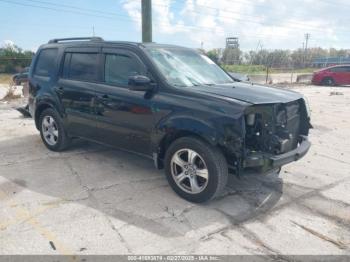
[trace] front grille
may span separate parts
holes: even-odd
[[[296,148],[298,144],[298,139],[300,131],[300,106],[298,101],[290,103],[281,105],[281,110],[285,111],[285,123],[282,124],[277,122],[276,134],[281,140],[282,138],[281,144],[280,153],[284,153]]]
[[[247,116],[250,114],[255,114],[254,121],[249,121],[248,116],[246,119],[246,140],[245,140],[248,151],[263,152],[274,154],[280,154],[285,153],[294,149],[298,146],[300,131],[301,120],[300,105],[299,101],[294,101],[290,103],[258,106],[251,107],[249,111],[246,112]]]

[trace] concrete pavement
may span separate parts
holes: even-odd
[[[169,187],[163,173],[154,168],[152,161],[121,151],[77,140],[70,150],[63,153],[50,152],[45,148],[35,127],[32,119],[24,119],[12,107],[16,102],[0,105],[0,254],[269,254],[283,258],[288,255],[305,254],[350,254],[350,88],[306,87],[297,89],[308,97],[312,110],[312,121],[315,127],[310,136],[313,145],[306,158],[283,168],[279,177],[275,174],[260,176],[252,174],[239,179],[231,177],[225,194],[219,199],[203,205],[192,204],[179,198]]]

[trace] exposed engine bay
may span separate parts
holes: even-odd
[[[276,155],[285,153],[297,148],[300,139],[300,135],[308,135],[309,126],[305,126],[305,123],[309,123],[308,115],[306,105],[303,99],[298,100],[287,103],[260,105],[256,105],[248,108],[245,115],[246,129],[246,134],[245,141],[247,153],[268,153]]]

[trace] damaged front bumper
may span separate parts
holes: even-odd
[[[282,154],[276,155],[265,153],[257,152],[251,153],[247,155],[243,163],[244,168],[258,167],[262,167],[277,168],[294,161],[296,161],[303,157],[308,151],[311,145],[311,144],[308,140],[307,136],[300,136],[300,142],[297,148],[291,151]]]

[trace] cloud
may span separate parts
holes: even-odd
[[[3,47],[10,47],[14,48],[15,47],[15,43],[11,40],[4,40],[2,44]]]
[[[303,1],[287,0],[282,1],[272,0],[263,0],[253,1],[239,0],[235,1],[227,0],[185,0],[181,1],[169,0],[153,0],[153,14],[154,34],[159,34],[163,36],[176,36],[187,40],[194,46],[199,47],[202,41],[206,49],[224,46],[226,37],[233,36],[239,37],[242,49],[254,49],[259,41],[268,49],[299,48],[304,40],[304,33],[311,33],[311,39],[310,44],[326,47],[332,46],[344,46],[344,43],[349,42],[350,37],[345,26],[348,22],[348,13],[350,6],[346,0],[342,0],[345,7],[339,9],[340,4],[322,0],[307,0]],[[140,2],[131,0],[123,5],[130,17],[136,20],[135,24],[140,28]]]
[[[122,5],[123,7],[127,12],[130,17],[135,23],[137,25],[137,29],[141,27],[141,9],[140,2],[138,1],[125,1]]]
[[[152,2],[153,6],[152,11],[153,11],[152,16],[153,19],[158,26],[153,29],[160,33],[167,34],[172,34],[176,33],[181,32],[185,33],[190,31],[188,27],[184,26],[184,22],[180,19],[174,19],[175,16],[171,9],[172,0],[153,0]],[[141,6],[139,1],[128,1],[123,4],[123,8],[127,11],[128,15],[134,20],[138,30],[140,30],[141,26]]]

